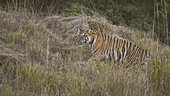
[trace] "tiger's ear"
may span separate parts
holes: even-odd
[[[79,30],[82,31],[81,27],[79,27]]]

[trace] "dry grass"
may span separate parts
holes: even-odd
[[[106,96],[104,95],[114,96],[166,96],[170,95],[169,93],[170,85],[170,48],[150,38],[150,33],[146,34],[137,30],[128,28],[121,26],[116,26],[111,24],[106,20],[102,17],[97,14],[95,14],[88,16],[84,13],[66,17],[62,16],[55,16],[43,17],[37,16],[28,12],[20,11],[12,11],[10,12],[0,11],[0,96],[17,95],[27,96],[34,95],[40,95],[44,96],[51,95],[63,96],[67,95],[76,96]],[[133,70],[129,71],[125,69],[121,68],[117,68],[114,64],[105,64],[102,62],[93,62],[87,63],[88,60],[92,55],[90,48],[90,46],[86,45],[84,47],[80,47],[76,45],[75,37],[77,34],[77,28],[82,25],[86,27],[84,28],[92,27],[92,29],[99,30],[112,35],[117,35],[123,38],[131,41],[151,52],[152,56],[152,60],[150,62],[146,72],[141,76],[133,72]]]

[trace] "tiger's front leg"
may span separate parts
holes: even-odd
[[[99,54],[93,54],[93,55],[88,61],[88,63],[94,61],[101,61],[103,58],[103,56]]]

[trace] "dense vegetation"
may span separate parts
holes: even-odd
[[[93,0],[63,0],[49,0],[51,1],[43,0],[20,0],[22,1],[16,0],[2,0],[1,5],[6,6],[10,6],[11,4],[15,5],[14,9],[16,9],[21,8],[19,7],[25,8],[34,12],[39,13],[39,12],[45,15],[48,15],[53,13],[56,14],[64,14],[67,16],[69,15],[66,13],[81,13],[82,15],[81,9],[77,8],[78,7],[82,6],[90,9],[106,17],[106,18],[110,23],[118,25],[128,26],[142,30],[147,32],[151,32],[153,30],[152,36],[155,38],[159,38],[161,42],[165,43],[166,44],[170,44],[170,33],[169,31],[170,27],[170,18],[167,17],[170,17],[170,1],[168,0],[97,0],[99,1]]]
[[[104,95],[114,96],[169,96],[170,82],[170,48],[167,44],[168,36],[168,26],[170,6],[169,1],[163,0],[159,1],[145,0],[99,0],[97,3],[96,0],[49,0],[1,0],[0,5],[0,96],[33,96],[41,96],[39,95],[48,96],[65,96],[69,95],[74,96],[106,96]],[[149,51],[152,56],[147,67],[142,74],[140,70],[131,68],[126,69],[126,68],[105,62],[87,62],[92,55],[90,46],[86,45],[82,47],[77,46],[76,42],[77,28],[83,24],[84,28],[89,27],[112,35],[117,35],[125,39],[127,39],[140,46],[146,50]],[[159,12],[155,16],[155,12]],[[159,9],[154,9],[159,7]]]

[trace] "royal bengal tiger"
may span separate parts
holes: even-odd
[[[141,64],[145,62],[147,65],[149,54],[146,50],[145,50],[133,43],[127,40],[119,38],[120,37],[108,35],[104,33],[96,31],[90,30],[91,29],[85,30],[81,30],[83,29],[79,28],[80,31],[78,32],[77,41],[78,45],[82,46],[83,45],[86,43],[90,44],[92,48],[92,53],[93,55],[91,59],[97,60],[98,61],[104,59],[110,59],[111,61],[122,62],[126,63],[127,67],[130,64]]]

